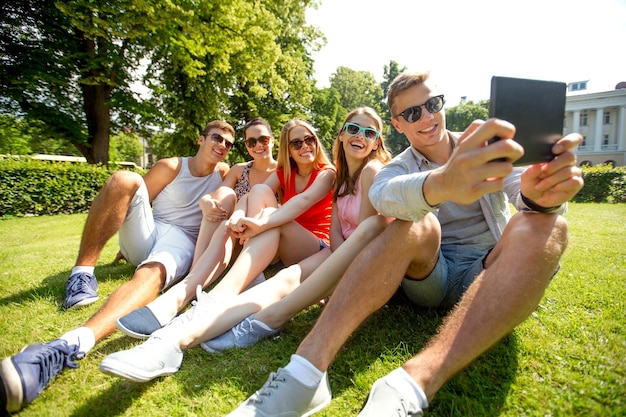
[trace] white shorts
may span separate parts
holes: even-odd
[[[143,182],[133,197],[126,217],[119,231],[119,242],[120,250],[128,262],[139,267],[147,263],[155,262],[163,265],[166,271],[166,281],[163,289],[168,288],[186,275],[191,266],[196,242],[190,235],[181,228],[174,225],[164,223],[154,219],[147,189]]]

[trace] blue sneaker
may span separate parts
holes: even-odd
[[[71,275],[66,284],[65,298],[63,302],[63,307],[67,309],[77,307],[85,306],[96,302],[98,299],[97,291],[98,287],[97,281],[95,275],[84,273],[78,273]]]
[[[51,378],[57,375],[66,367],[75,368],[79,365],[72,361],[77,353],[78,345],[68,346],[66,341],[57,339],[47,343],[29,345],[18,354],[4,359],[0,365],[0,388],[2,404],[8,412],[16,412],[30,403],[49,385]]]
[[[124,334],[130,337],[138,339],[145,339],[149,338],[151,334],[163,327],[154,314],[146,305],[144,307],[137,309],[126,315],[120,318],[116,322],[116,327]]]
[[[275,335],[282,331],[283,327],[276,329],[267,329],[263,323],[254,319],[254,315],[250,315],[242,321],[226,332],[221,335],[201,344],[201,348],[210,353],[218,353],[225,350],[237,347],[242,348],[251,346],[264,339]]]

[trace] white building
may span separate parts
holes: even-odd
[[[579,165],[613,164],[613,166],[622,166],[626,164],[626,82],[617,83],[615,90],[587,93],[587,81],[569,83],[566,101],[564,133],[577,132],[583,135],[583,143],[576,149],[577,158]]]

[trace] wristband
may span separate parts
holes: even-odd
[[[538,205],[533,201],[522,194],[520,193],[522,200],[529,209],[536,212],[543,213],[550,213],[555,211],[561,207],[561,205],[556,206],[552,207],[545,207]]]

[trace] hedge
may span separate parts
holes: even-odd
[[[614,168],[609,165],[599,165],[592,167],[582,167],[583,177],[585,184],[583,188],[572,200],[576,202],[598,202],[621,203],[626,203],[626,166]]]
[[[0,159],[0,217],[11,216],[24,216],[79,213],[88,211],[91,204],[98,192],[110,175],[120,168],[116,167],[109,168],[101,165],[79,164],[60,162],[50,162],[25,159],[10,159]]]
[[[24,216],[87,212],[99,190],[111,174],[120,168],[114,167],[110,168],[100,165],[78,164],[39,161],[27,159],[0,159],[0,217],[11,216]],[[583,177],[586,185],[573,200],[577,202],[597,202],[626,203],[626,167],[594,166],[596,167],[583,167]],[[141,174],[145,170],[137,169]]]

